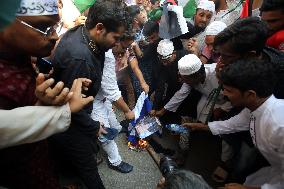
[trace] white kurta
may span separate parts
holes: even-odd
[[[246,108],[239,114],[225,121],[218,121],[209,123],[209,127],[211,131],[214,135],[232,133],[240,131],[249,130],[252,138],[255,145],[266,159],[267,159],[271,166],[262,168],[255,173],[249,176],[246,180],[245,185],[252,186],[261,186],[262,189],[284,189],[284,116],[284,100],[280,99],[276,99],[273,95],[265,101],[259,108],[252,112]]]
[[[0,149],[12,146],[39,141],[57,133],[62,132],[69,128],[71,121],[71,113],[68,104],[63,106],[29,106],[17,108],[10,110],[0,110]]]
[[[111,49],[105,53],[105,59],[101,84],[101,87],[93,103],[93,110],[91,116],[93,120],[99,121],[103,123],[105,127],[109,127],[114,128],[120,131],[122,127],[117,120],[115,115],[112,109],[112,102],[117,101],[121,97],[121,93],[118,87],[115,70],[115,59]],[[120,155],[118,151],[118,148],[114,140],[110,140],[104,141],[102,139],[102,147],[107,154],[109,162],[113,165],[116,166],[120,164],[122,160]],[[99,139],[100,141],[100,136]]]
[[[118,87],[115,70],[115,59],[111,49],[105,53],[105,59],[101,84],[101,87],[99,91],[95,97],[93,104],[92,118],[97,121],[103,122],[106,127],[110,127],[109,118],[111,118],[115,117],[114,113],[112,110],[112,102],[116,101],[121,97],[121,93]]]
[[[201,93],[202,95],[197,107],[197,117],[201,122],[205,121],[207,115],[209,110],[205,108],[207,101],[208,97],[212,90],[218,88],[219,84],[218,83],[218,79],[216,78],[216,74],[215,70],[216,64],[204,64],[205,68],[206,76],[204,83],[196,86],[195,89]],[[173,97],[170,100],[164,107],[165,109],[169,111],[176,112],[176,111],[186,97],[190,94],[191,88],[188,84],[184,83],[179,91],[177,91]],[[215,105],[215,108],[221,108],[226,111],[228,111],[231,107],[231,103],[226,101],[225,102],[224,97],[222,92],[220,92],[219,96]]]

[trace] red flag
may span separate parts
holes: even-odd
[[[242,11],[240,17],[240,18],[244,18],[249,16],[249,1],[251,0],[245,0],[245,3],[244,1]]]

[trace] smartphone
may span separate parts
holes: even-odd
[[[50,74],[48,73],[52,70],[53,66],[51,62],[43,58],[37,58],[37,60],[36,65],[40,73],[46,74]]]

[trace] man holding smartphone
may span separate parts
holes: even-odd
[[[27,106],[33,106],[37,100],[34,94],[36,85],[35,78],[35,73],[31,65],[31,56],[42,57],[49,56],[58,38],[55,32],[56,25],[59,20],[57,5],[57,0],[43,0],[39,1],[31,0],[22,0],[21,4],[17,12],[17,16],[13,23],[0,32],[0,109],[9,110],[20,107]],[[53,173],[51,164],[48,158],[47,141],[39,141],[41,142],[21,145],[4,149],[0,151],[0,185],[10,188],[24,188],[35,189],[54,188],[52,189],[60,188],[58,180]],[[41,11],[34,7],[42,7]]]

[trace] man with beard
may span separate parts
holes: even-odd
[[[126,27],[126,22],[125,5],[122,1],[98,0],[89,10],[85,25],[81,25],[73,28],[64,34],[55,51],[52,61],[54,64],[54,77],[56,81],[62,80],[69,87],[73,79],[79,77],[84,77],[93,81],[85,95],[96,95],[100,88],[105,56],[105,52],[116,44],[120,39]],[[63,156],[64,160],[69,161],[83,181],[87,188],[92,189],[105,188],[98,173],[96,159],[93,154],[97,152],[97,137],[102,134],[106,134],[106,131],[101,126],[100,122],[95,121],[89,116],[93,109],[91,103],[82,110],[72,115],[71,128],[63,133],[53,137],[52,142],[57,149],[59,154]]]
[[[201,0],[198,5],[196,11],[195,16],[194,14],[193,21],[189,24],[188,29],[189,27],[189,32],[179,37],[181,39],[184,49],[192,53],[190,49],[192,45],[191,44],[195,42],[199,45],[198,49],[199,51],[197,52],[199,52],[204,48],[205,44],[204,39],[205,41],[205,32],[204,32],[206,28],[209,24],[211,20],[215,13],[215,5],[213,1],[203,0]]]
[[[188,54],[181,58],[178,62],[178,68],[181,79],[183,83],[182,87],[174,95],[170,100],[160,111],[164,113],[168,111],[175,112],[181,104],[186,97],[190,94],[193,88],[200,92],[202,96],[198,103],[197,108],[197,120],[204,123],[209,120],[210,112],[211,105],[213,100],[210,96],[214,90],[218,88],[219,84],[215,72],[216,63],[203,65],[200,59],[196,55],[192,54]],[[230,103],[225,102],[222,92],[216,97],[216,101],[214,104],[213,115],[218,115],[214,111],[229,111],[231,107]],[[214,121],[219,119],[217,117],[213,117]]]
[[[0,77],[0,108],[8,110],[19,107],[35,105],[36,99],[34,94],[36,85],[35,80],[35,73],[31,64],[31,56],[42,57],[49,56],[58,38],[55,32],[56,27],[59,20],[57,5],[57,1],[53,0],[38,1],[29,0],[22,1],[18,11],[16,19],[13,23],[0,33],[0,57],[0,68],[1,72]],[[40,141],[40,142],[13,147],[4,149],[0,151],[0,156],[1,160],[0,167],[1,171],[0,178],[0,184],[9,188],[28,188],[32,189],[53,188],[60,188],[59,184],[52,171],[52,167],[48,159],[47,141]],[[35,5],[43,9],[34,9]]]
[[[226,24],[220,21],[214,21],[209,24],[205,31],[206,34],[205,39],[205,44],[206,44],[199,56],[203,64],[212,63],[217,63],[219,58],[219,54],[215,52],[213,47],[215,36],[222,31],[227,27]]]

